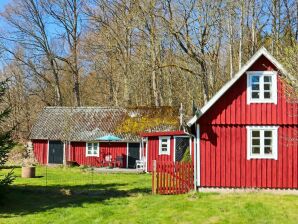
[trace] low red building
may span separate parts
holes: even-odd
[[[144,150],[143,154],[146,162],[145,164],[145,168],[147,172],[151,172],[153,169],[153,160],[160,161],[181,161],[185,153],[190,153],[191,156],[193,156],[193,148],[194,150],[193,142],[193,138],[187,134],[183,131],[165,131],[163,132],[159,132],[143,133],[141,134],[143,142],[143,150]],[[187,150],[189,147],[189,151]]]
[[[34,154],[39,163],[44,164],[65,164],[68,162],[76,163],[80,165],[95,166],[116,166],[124,168],[135,168],[136,160],[141,160],[141,148],[140,143],[141,139],[138,135],[134,135],[125,133],[120,133],[116,130],[128,115],[127,110],[116,108],[86,107],[46,107],[41,113],[34,126],[31,132],[31,139],[33,143]]]
[[[292,89],[284,79],[293,79],[282,66],[266,49],[262,48],[254,55],[228,83],[221,88],[209,102],[198,111],[196,115],[188,123],[196,137],[195,155],[196,181],[198,187],[257,188],[298,188],[298,146],[297,142],[298,118],[298,110],[297,99],[293,99],[286,93]]]

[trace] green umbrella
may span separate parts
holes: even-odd
[[[112,135],[107,135],[97,138],[96,139],[96,140],[107,141],[117,141],[122,140],[122,139],[116,136]]]

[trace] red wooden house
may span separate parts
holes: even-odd
[[[129,115],[125,109],[116,108],[88,107],[46,107],[41,113],[32,129],[30,138],[33,143],[33,148],[35,156],[39,163],[44,164],[65,164],[68,162],[76,163],[80,165],[97,166],[97,167],[106,166],[116,166],[124,168],[135,168],[136,160],[141,160],[140,136],[126,133],[121,133],[117,131],[118,127]]]
[[[148,172],[152,172],[153,168],[153,160],[160,161],[165,161],[169,162],[170,161],[177,162],[181,161],[183,157],[186,152],[187,148],[189,148],[189,153],[193,158],[193,152],[194,148],[193,141],[193,137],[188,135],[183,131],[165,131],[161,132],[141,133],[143,146],[143,150],[144,150],[143,154],[146,161],[145,165],[145,170]]]
[[[197,187],[252,188],[298,188],[298,146],[297,142],[298,128],[298,109],[297,100],[293,100],[287,93],[288,86],[284,78],[293,79],[282,66],[266,49],[262,48],[255,54],[227,84],[222,87],[206,105],[202,107],[188,123],[188,125],[196,136],[195,143],[194,158]]]

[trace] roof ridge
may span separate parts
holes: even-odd
[[[81,106],[77,107],[65,106],[47,106],[43,108],[46,109],[109,109],[126,110],[125,108],[119,107],[109,107],[93,106]]]

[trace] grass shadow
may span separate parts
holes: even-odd
[[[134,196],[136,194],[146,194],[150,193],[150,189],[146,188],[136,188],[121,190],[118,188],[127,184],[111,183],[108,184],[96,184],[76,185],[72,186],[66,185],[56,185],[44,187],[45,186],[39,186],[17,185],[8,187],[5,194],[5,198],[0,205],[0,217],[11,217],[35,213],[56,208],[69,207],[79,207],[86,203],[102,203],[107,200],[114,198],[121,198]]]

